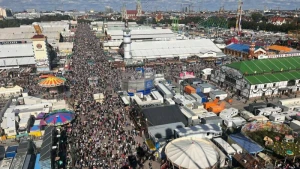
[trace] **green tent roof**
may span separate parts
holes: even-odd
[[[282,81],[286,81],[300,79],[300,72],[298,71],[292,71],[288,72],[284,72],[276,73],[270,74],[272,73],[259,75],[245,76],[245,78],[251,85],[259,84],[270,83],[272,83]]]
[[[286,81],[300,79],[300,57],[287,57],[283,58],[279,58],[267,59],[256,60],[237,62],[231,64],[225,65],[229,67],[237,70],[244,75],[244,77],[251,85],[268,83],[272,83],[282,81]]]
[[[287,70],[296,69],[300,68],[300,57],[285,57],[283,58],[264,59],[258,60],[254,60],[248,61],[236,62],[231,64],[225,65],[227,66],[234,69],[239,70],[242,74],[246,73],[247,74],[271,73],[273,69],[274,72],[279,71],[283,71]]]

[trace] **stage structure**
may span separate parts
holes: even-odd
[[[154,86],[154,80],[155,70],[154,70],[151,68],[136,68],[135,71],[131,72],[125,72],[123,75],[122,85],[122,89],[123,91],[127,91],[129,95],[133,96],[135,92],[136,93],[142,93],[145,95],[150,94],[152,89]]]

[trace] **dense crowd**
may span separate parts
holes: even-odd
[[[73,168],[113,168],[118,169],[128,164],[128,156],[135,155],[137,147],[142,146],[142,143],[138,141],[139,133],[134,128],[128,117],[128,109],[123,105],[122,100],[113,93],[120,90],[120,84],[122,77],[122,71],[117,69],[112,69],[106,59],[102,50],[99,48],[100,42],[90,30],[89,26],[85,24],[79,24],[76,34],[76,40],[74,44],[74,52],[72,60],[72,73],[66,75],[71,89],[71,99],[74,104],[74,108],[76,111],[76,118],[69,136],[69,153],[73,158]],[[93,96],[96,93],[104,93],[104,99],[102,103],[94,101]],[[94,76],[99,77],[97,85],[89,85],[88,78]]]

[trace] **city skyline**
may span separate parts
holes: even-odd
[[[110,6],[116,11],[120,11],[121,7],[126,3],[127,9],[135,9],[136,0],[123,0],[121,4],[120,1],[114,0],[55,0],[41,0],[37,1],[29,0],[0,0],[0,6],[11,9],[14,11],[22,11],[26,9],[31,9],[33,8],[41,11],[62,10],[87,10],[104,11],[106,6]],[[171,1],[163,0],[141,0],[142,5],[144,11],[153,11],[158,10],[162,11],[171,10],[180,10],[182,6],[188,6],[188,4],[194,4],[193,11],[205,10],[214,11],[219,9],[223,4],[226,10],[236,10],[238,2],[238,0],[175,0]],[[262,10],[266,7],[269,9],[292,10],[296,9],[297,6],[300,6],[300,0],[262,0],[258,2],[251,0],[243,0],[243,9],[257,9]]]

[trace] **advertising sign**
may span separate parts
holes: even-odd
[[[28,42],[26,41],[3,41],[5,42],[0,42],[0,45],[13,44],[23,44]]]

